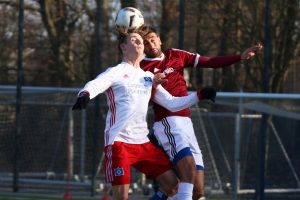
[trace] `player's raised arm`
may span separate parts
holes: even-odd
[[[259,43],[246,49],[240,54],[236,54],[223,56],[200,56],[198,62],[197,66],[203,68],[221,68],[229,66],[241,60],[247,60],[254,56],[263,48],[262,44]]]

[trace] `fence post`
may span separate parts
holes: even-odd
[[[67,159],[68,165],[67,163],[68,168],[68,172],[67,173],[69,174],[69,178],[71,178],[72,177],[74,172],[73,170],[74,150],[74,145],[73,141],[74,137],[74,123],[73,114],[71,109],[69,109],[69,123],[68,127],[67,144]]]
[[[240,185],[239,185],[240,167],[240,121],[241,117],[239,112],[237,115],[236,113],[235,123],[235,127],[234,146],[234,166],[233,183],[233,199],[236,200],[237,200],[238,192]]]
[[[235,125],[234,144],[234,162],[233,181],[233,200],[237,200],[238,198],[238,194],[240,187],[240,146],[241,125],[242,108],[242,98],[240,98],[239,105],[239,111],[236,115],[235,121]]]
[[[80,155],[80,177],[81,181],[84,181],[85,169],[85,153],[86,137],[86,111],[84,108],[81,113],[81,134]]]
[[[67,168],[67,172],[65,193],[63,198],[66,199],[71,199],[72,197],[71,193],[70,192],[70,181],[73,176],[73,168],[74,150],[73,140],[74,136],[74,126],[73,113],[71,109],[69,109],[68,112],[68,128],[66,140],[66,146]]]

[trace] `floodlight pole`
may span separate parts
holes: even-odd
[[[184,47],[184,30],[185,14],[185,0],[180,0],[179,3],[179,25],[178,30],[179,28],[178,33],[179,33],[178,38],[178,47],[179,49],[183,49]]]
[[[258,200],[264,200],[265,198],[265,161],[266,143],[265,138],[266,140],[266,134],[269,116],[267,114],[263,114],[262,117],[259,137],[258,138],[258,177],[256,187],[255,199]],[[271,15],[271,0],[265,0],[265,38],[264,59],[263,84],[262,88],[264,93],[268,93],[269,91],[269,70],[268,70],[271,66],[272,62],[271,53],[271,25],[270,21]]]
[[[264,64],[263,83],[263,91],[264,93],[268,93],[269,91],[269,68],[271,68],[272,62],[272,47],[271,40],[272,42],[271,35],[271,0],[266,0],[265,7],[265,39],[264,58]]]
[[[93,145],[93,168],[91,186],[91,196],[95,196],[96,182],[97,173],[99,156],[98,147],[99,149],[99,124],[100,112],[99,97],[97,96],[94,100],[95,119],[94,124]],[[95,37],[96,41],[95,54],[95,60],[94,64],[95,64],[93,72],[93,76],[98,71],[97,68],[101,67],[101,38],[100,34],[101,26],[101,20],[102,20],[101,16],[103,9],[103,0],[97,0],[97,10],[96,12],[97,16],[95,28]]]
[[[20,151],[19,147],[21,131],[20,115],[21,107],[22,90],[23,78],[23,39],[24,17],[24,0],[19,0],[19,7],[18,28],[18,42],[17,47],[18,45],[17,60],[17,75],[16,96],[16,130],[14,134],[14,152],[13,183],[13,192],[18,192],[19,188],[19,163]]]

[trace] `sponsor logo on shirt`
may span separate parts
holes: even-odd
[[[114,171],[114,175],[117,176],[123,176],[124,174],[124,169],[121,167],[117,167],[119,168],[115,168]]]
[[[150,77],[144,77],[144,80],[147,82],[152,82],[152,78]]]
[[[167,75],[172,73],[173,71],[174,73],[174,68],[168,68],[164,70],[164,74]]]
[[[125,75],[124,73],[123,78],[128,78],[129,77],[126,73]]]

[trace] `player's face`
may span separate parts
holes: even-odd
[[[144,46],[142,37],[139,34],[135,33],[131,33],[127,38],[126,48],[126,52],[130,54],[134,54],[143,55],[144,53]]]
[[[161,48],[161,41],[159,36],[155,33],[148,33],[144,38],[144,43],[145,49],[144,51],[147,57],[152,58],[160,57],[162,53]]]

